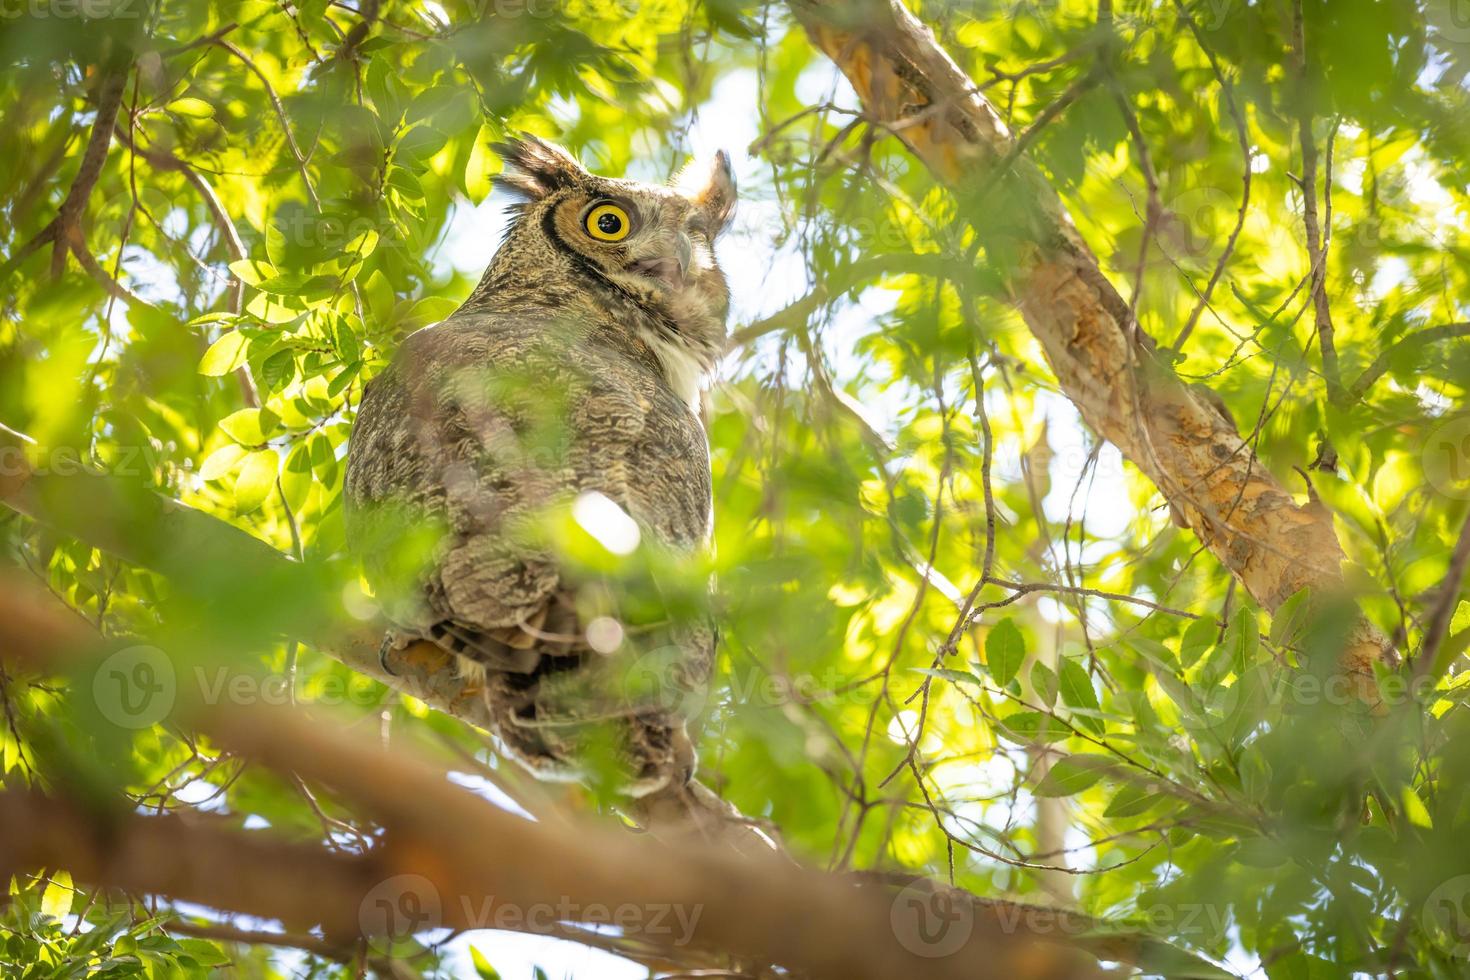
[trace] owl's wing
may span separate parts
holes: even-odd
[[[624,386],[569,348],[568,338],[524,322],[488,314],[449,320],[410,336],[393,365],[368,384],[354,427],[347,476],[348,530],[388,616],[397,624],[422,635],[473,633],[522,650],[540,638],[576,630],[575,617],[550,554],[528,542],[525,531],[542,509],[594,488],[621,502],[626,496],[620,461],[642,425],[640,407]]]

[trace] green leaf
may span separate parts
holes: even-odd
[[[1218,628],[1210,616],[1202,616],[1193,621],[1185,631],[1180,643],[1179,660],[1181,666],[1185,669],[1192,667],[1215,644],[1218,633]]]
[[[310,444],[306,440],[302,440],[292,449],[280,474],[282,490],[288,505],[294,512],[299,512],[305,504],[313,484],[313,470],[311,460]]]
[[[231,262],[228,267],[235,276],[248,285],[256,286],[260,283],[277,275],[275,268],[267,262],[263,262],[247,258]]]
[[[1423,828],[1432,829],[1434,825],[1430,813],[1416,791],[1410,787],[1403,787],[1400,796],[1403,814],[1410,824]]]
[[[234,491],[236,512],[242,514],[248,513],[259,507],[274,489],[279,469],[279,457],[274,449],[265,449],[250,453],[245,459],[236,480]]]
[[[1090,677],[1079,662],[1070,658],[1062,658],[1059,667],[1059,689],[1063,702],[1072,708],[1085,709],[1096,711],[1100,706]]]
[[[329,397],[337,397],[356,378],[362,367],[362,362],[358,361],[348,365],[335,376],[329,384],[327,392]]]
[[[345,317],[338,316],[332,338],[334,351],[341,362],[345,363],[352,363],[360,360],[361,352],[361,345],[357,335]]]
[[[215,943],[200,939],[192,938],[183,938],[178,941],[180,946],[191,958],[204,967],[221,966],[232,962],[231,957]]]
[[[987,633],[985,641],[986,663],[991,675],[999,686],[1004,687],[1014,679],[1025,658],[1025,644],[1022,635],[1010,617],[998,621]]]
[[[268,391],[278,391],[287,386],[296,374],[296,363],[294,351],[288,348],[277,351],[265,359],[261,366],[260,373],[261,382]]]
[[[1049,715],[1034,711],[1022,711],[998,719],[998,734],[1024,745],[1040,742],[1051,742],[1067,738],[1071,733],[1061,721]]]
[[[326,433],[318,432],[310,438],[310,455],[313,471],[320,482],[330,485],[335,480],[338,464],[330,437]]]
[[[425,192],[419,179],[403,167],[393,166],[389,170],[385,184],[396,191],[404,198],[410,201],[423,201],[425,197]]]
[[[1058,692],[1058,680],[1056,672],[1039,660],[1033,663],[1030,673],[1030,681],[1032,689],[1042,704],[1049,708],[1054,707]]]
[[[481,952],[477,947],[470,946],[470,951],[472,963],[478,977],[482,980],[500,980],[501,975]]]
[[[58,871],[51,875],[51,879],[43,893],[40,905],[41,912],[58,919],[69,913],[75,892],[70,874],[65,871]]]
[[[1090,787],[1099,781],[1105,773],[1116,766],[1116,760],[1109,757],[1091,754],[1074,754],[1057,760],[1034,789],[1033,794],[1039,797],[1062,797],[1074,795]]]
[[[1241,607],[1233,618],[1231,625],[1226,637],[1226,645],[1230,652],[1233,669],[1238,675],[1255,662],[1259,649],[1259,637],[1255,612],[1247,607]]]
[[[261,291],[275,295],[295,298],[328,297],[338,284],[338,277],[330,275],[308,275],[301,273],[289,273],[269,277],[256,284]]]
[[[168,111],[178,115],[194,118],[211,118],[214,114],[214,107],[207,101],[193,97],[182,97],[169,102],[166,107]]]
[[[1460,600],[1450,623],[1450,633],[1456,634],[1470,628],[1470,600]]]
[[[246,363],[248,338],[238,331],[229,331],[221,336],[210,346],[201,359],[198,368],[200,374],[207,376],[224,376],[237,369]]]
[[[221,446],[209,455],[202,463],[198,472],[201,479],[208,481],[216,480],[229,473],[246,454],[246,450],[238,444],[232,442]]]
[[[368,277],[362,288],[373,320],[379,325],[389,323],[398,298],[392,286],[381,270],[375,269]]]
[[[495,132],[488,124],[481,126],[473,144],[465,167],[463,185],[467,196],[473,204],[478,205],[490,194],[493,186],[493,175],[499,171],[498,159],[487,145],[495,139]]]
[[[1134,785],[1125,785],[1116,793],[1103,814],[1105,818],[1128,818],[1143,814],[1165,797],[1159,794]]]
[[[943,668],[913,668],[916,672],[957,683],[983,686],[983,681],[975,675],[965,671]]]
[[[419,124],[406,132],[396,145],[395,159],[405,156],[421,165],[425,163],[442,149],[447,139],[445,134],[430,126]]]
[[[1271,642],[1279,646],[1293,646],[1307,625],[1307,620],[1312,608],[1312,596],[1310,588],[1303,588],[1287,599],[1272,616],[1269,634]]]
[[[221,430],[241,444],[248,446],[258,446],[265,442],[275,430],[280,419],[268,409],[246,408],[235,412],[220,421],[219,426]]]

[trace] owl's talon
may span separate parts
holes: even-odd
[[[388,631],[379,646],[378,657],[380,668],[388,675],[394,677],[401,675],[390,667],[388,658],[390,651],[401,648],[393,632]]]

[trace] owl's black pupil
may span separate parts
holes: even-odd
[[[597,227],[603,233],[609,235],[615,234],[621,230],[622,226],[622,220],[616,215],[610,212],[606,212],[597,217]]]

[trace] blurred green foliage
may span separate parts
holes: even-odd
[[[1069,903],[1275,980],[1362,975],[1462,977],[1470,960],[1470,735],[1463,668],[1470,609],[1460,597],[1434,672],[1369,719],[1330,674],[1345,615],[1264,618],[1133,468],[1084,433],[1049,371],[954,201],[859,108],[783,7],[726,0],[502,0],[382,3],[370,28],[344,3],[1,0],[0,248],[10,258],[52,221],[80,171],[104,73],[127,72],[118,132],[85,207],[80,246],[96,263],[49,270],[50,245],[6,268],[0,292],[0,422],[38,440],[31,467],[53,473],[82,461],[200,508],[328,571],[307,594],[208,567],[163,577],[13,515],[0,517],[5,552],[111,636],[144,636],[170,651],[175,674],[285,679],[296,700],[443,736],[484,774],[504,770],[482,738],[462,724],[392,695],[288,637],[306,620],[362,607],[340,520],[343,453],[360,390],[407,333],[446,315],[474,284],[439,251],[474,235],[499,162],[488,144],[516,129],[559,139],[599,173],[663,177],[688,159],[692,132],[740,112],[760,136],[742,173],[745,216],[722,248],[760,256],[800,287],[826,290],[806,312],[733,352],[710,398],[722,658],[700,727],[703,778],[817,864],[930,872],[983,895]],[[1193,321],[1175,368],[1219,393],[1267,468],[1300,493],[1304,472],[1334,516],[1361,605],[1411,659],[1420,650],[1470,498],[1470,342],[1403,343],[1423,329],[1466,321],[1470,12],[1460,0],[1306,0],[1304,65],[1293,54],[1293,6],[1283,0],[957,0],[916,10],[1029,146],[1149,334],[1168,346]],[[85,781],[153,808],[201,806],[231,821],[360,849],[373,828],[338,805],[253,771],[168,721],[120,728],[81,682],[69,689],[8,679],[0,765],[7,787]],[[18,976],[206,976],[349,975],[354,966],[170,933],[205,914],[94,895],[55,875],[14,878],[0,925],[0,972]],[[1330,402],[1310,298],[1300,119],[1318,144],[1316,199],[1329,235],[1326,277],[1346,398]],[[746,320],[767,312],[760,281],[734,279]],[[959,619],[990,548],[996,580],[977,595],[978,620]],[[454,975],[431,948],[412,968]],[[1352,383],[1379,357],[1386,369],[1359,393]]]

